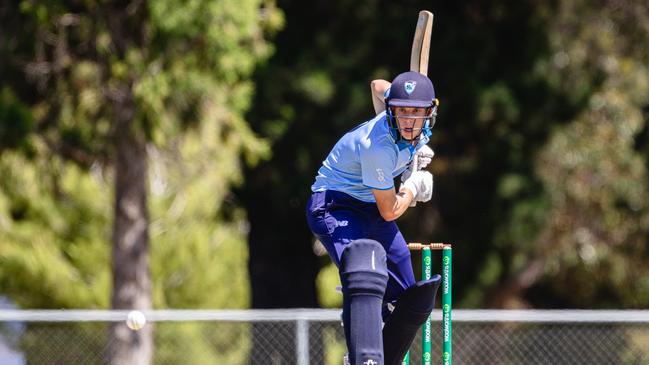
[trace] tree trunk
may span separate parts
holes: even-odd
[[[149,267],[149,237],[148,232],[149,218],[147,208],[147,165],[146,141],[142,133],[138,133],[133,124],[135,109],[131,86],[123,83],[116,94],[115,103],[116,132],[115,137],[116,156],[115,165],[115,190],[114,221],[112,241],[112,266],[113,280],[112,309],[148,309],[152,308],[151,281]],[[139,331],[133,331],[127,328],[124,322],[116,322],[111,328],[111,335],[109,359],[112,365],[144,365],[150,363],[153,350],[152,327],[149,323]]]
[[[152,305],[151,275],[149,269],[149,219],[147,205],[148,162],[146,150],[146,137],[143,130],[136,123],[136,107],[133,91],[133,86],[136,75],[130,72],[123,78],[118,78],[107,84],[108,98],[112,103],[114,123],[113,142],[115,158],[114,165],[115,183],[114,220],[112,240],[112,265],[113,287],[111,302],[113,309],[150,309]],[[104,16],[111,37],[113,53],[119,60],[125,60],[129,50],[139,50],[144,57],[148,41],[147,26],[147,1],[114,0],[101,3],[101,12]],[[153,329],[150,322],[137,332],[127,328],[124,322],[117,322],[110,327],[109,364],[120,365],[149,365],[153,354]],[[105,75],[112,75],[109,59],[105,65]]]

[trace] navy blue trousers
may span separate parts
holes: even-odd
[[[336,266],[340,269],[340,260],[343,249],[353,240],[364,238],[376,240],[383,246],[387,255],[387,266],[389,277],[384,302],[392,302],[399,298],[402,292],[415,283],[409,250],[405,241],[395,222],[387,222],[381,216],[375,203],[363,202],[344,193],[336,191],[329,190],[322,192],[317,192],[312,194],[307,204],[307,219],[309,227],[316,237],[322,242]]]

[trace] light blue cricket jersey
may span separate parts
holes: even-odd
[[[364,202],[376,202],[371,189],[387,190],[393,188],[394,184],[393,179],[404,171],[411,160],[415,152],[428,142],[429,138],[422,133],[419,143],[415,147],[403,140],[396,144],[390,130],[384,111],[373,119],[361,124],[347,133],[338,141],[322,164],[311,190],[315,192],[330,190],[340,191]]]

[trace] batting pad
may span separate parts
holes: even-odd
[[[385,293],[388,278],[385,249],[376,241],[367,239],[359,239],[346,246],[341,256],[341,280],[343,289],[343,320],[350,361],[351,365],[383,365],[382,318],[381,314],[383,297]]]
[[[403,293],[397,301],[395,309],[387,319],[383,331],[383,341],[385,365],[399,365],[404,357],[416,335],[417,332],[430,315],[434,307],[435,296],[441,280],[441,275],[434,275],[431,279],[417,282]]]

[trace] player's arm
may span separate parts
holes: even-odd
[[[359,147],[359,151],[361,166],[362,183],[371,190],[374,197],[380,214],[385,221],[392,221],[396,219],[406,211],[412,200],[416,198],[419,190],[418,187],[421,179],[417,180],[416,177],[410,181],[412,177],[402,184],[398,194],[395,189],[391,173],[388,175],[385,171],[393,172],[397,161],[393,149],[386,145],[379,143],[362,143]]]
[[[389,221],[393,221],[402,215],[407,209],[414,198],[412,193],[410,190],[403,188],[397,193],[394,188],[384,190],[371,189],[374,196],[380,213],[384,220]]]
[[[385,110],[384,98],[385,92],[390,86],[392,84],[388,81],[380,79],[377,79],[372,81],[370,85],[372,97],[372,101],[376,114],[378,114]]]

